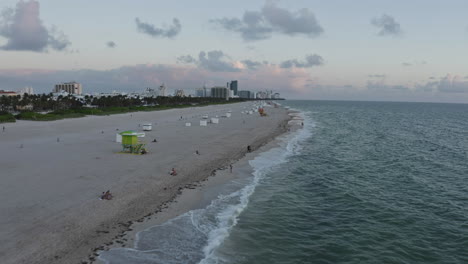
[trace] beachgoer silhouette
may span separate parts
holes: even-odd
[[[175,176],[177,175],[177,173],[175,169],[173,167],[170,173],[170,175]]]
[[[199,151],[197,149],[195,153],[198,155],[200,155]]]
[[[247,151],[249,152],[253,151],[251,149],[251,146],[249,144],[247,147]]]
[[[233,167],[231,163],[230,165],[230,173],[232,173],[232,172]]]

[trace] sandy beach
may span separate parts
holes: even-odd
[[[3,263],[87,263],[96,250],[118,238],[136,221],[140,222],[147,217],[162,209],[185,188],[190,188],[209,177],[213,171],[228,165],[244,156],[249,145],[255,150],[285,131],[289,119],[286,109],[267,107],[268,117],[240,114],[243,110],[252,106],[252,102],[236,104],[180,109],[152,112],[141,112],[109,116],[97,116],[48,122],[36,122],[20,121],[14,124],[5,124],[6,130],[0,136],[0,209],[2,213],[0,217],[0,254]],[[139,124],[153,122],[153,130],[146,133],[148,155],[119,154],[121,147],[115,140],[115,134],[120,131],[140,129]],[[202,127],[198,125],[202,115],[219,116],[232,110],[231,118],[220,118],[220,123]],[[110,189],[115,198],[109,201],[99,199],[100,193]],[[179,174],[171,177],[168,173],[174,166]],[[192,127],[186,127],[185,122],[192,122]],[[157,138],[157,143],[150,142]],[[198,150],[200,155],[194,154]]]

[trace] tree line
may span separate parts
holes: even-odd
[[[156,106],[168,106],[208,104],[215,103],[223,103],[227,101],[223,98],[201,97],[180,97],[176,96],[170,97],[148,97],[140,98],[121,95],[111,96],[98,96],[86,95],[83,97],[76,97],[72,95],[54,97],[52,93],[48,94],[28,94],[13,96],[0,96],[0,112],[17,112],[28,111],[41,112],[78,109],[89,107],[105,108],[118,107]],[[231,98],[229,102],[239,102],[244,100],[239,98]]]

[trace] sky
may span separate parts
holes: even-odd
[[[163,83],[171,90],[184,89],[189,92],[203,86],[224,86],[229,80],[239,80],[239,89],[257,91],[267,89],[282,93],[282,98],[295,99],[455,102],[468,104],[468,1],[456,0],[441,1],[437,0],[388,1],[380,0],[293,0],[241,0],[235,1],[203,0],[193,1],[105,0],[101,1],[81,0],[0,0],[0,89],[15,90],[32,86],[36,92],[50,92],[56,83],[75,81],[82,83],[85,93],[120,91],[142,91],[147,87],[157,87]]]

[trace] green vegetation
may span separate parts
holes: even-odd
[[[44,121],[50,121],[63,119],[68,118],[76,118],[83,117],[86,115],[81,113],[76,112],[73,110],[59,110],[61,111],[56,111],[44,114],[29,111],[21,112],[20,114],[16,115],[16,119],[23,120]]]
[[[16,120],[14,116],[15,115],[13,115],[9,113],[4,111],[0,111],[0,123],[15,122],[16,122]]]
[[[51,94],[33,95],[25,94],[23,97],[17,96],[8,97],[4,96],[0,97],[0,122],[15,122],[15,119],[21,120],[44,121],[50,121],[68,118],[76,118],[83,117],[87,115],[108,115],[142,111],[154,111],[177,108],[182,108],[203,106],[217,104],[226,104],[244,101],[243,99],[231,99],[229,102],[221,98],[213,98],[207,97],[203,98],[197,97],[158,97],[134,98],[121,95],[96,97],[86,95],[86,96],[79,98],[72,96],[59,96],[55,98]],[[8,112],[20,112],[15,116]],[[48,112],[43,114],[39,112]]]

